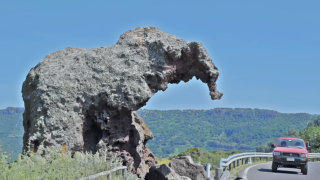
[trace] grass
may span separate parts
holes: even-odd
[[[169,165],[168,164],[170,163],[170,159],[164,158],[157,158],[157,161],[159,166],[163,164]]]
[[[68,152],[63,153],[59,152],[51,152],[43,156],[36,154],[30,156],[26,156],[20,155],[17,160],[11,163],[8,163],[8,158],[2,153],[0,153],[0,179],[9,180],[13,180],[17,179],[22,180],[26,179],[35,180],[40,180],[44,179],[53,180],[57,179],[61,180],[68,179],[77,179],[81,177],[85,177],[94,174],[104,171],[110,170],[116,167],[121,166],[120,162],[116,160],[107,160],[106,156],[101,156],[97,154],[83,153],[77,152],[73,155]],[[123,179],[123,178],[120,172],[118,175],[114,174],[112,179]],[[128,173],[128,179],[138,179],[135,175]],[[104,179],[103,177],[100,179]]]

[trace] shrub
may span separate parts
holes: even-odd
[[[304,130],[300,132],[300,134],[303,139],[311,144],[312,148],[311,152],[319,153],[320,151],[320,127],[318,126],[310,126]]]
[[[76,179],[98,173],[104,171],[110,170],[121,165],[120,161],[113,160],[109,162],[105,156],[101,156],[97,154],[85,153],[76,152],[73,156],[68,152],[64,153],[56,152],[51,152],[43,156],[36,154],[29,156],[24,156],[20,155],[16,161],[11,163],[7,163],[7,157],[2,153],[0,153],[0,179],[10,180],[13,179],[55,179]],[[137,179],[137,177],[129,173],[129,179]],[[116,179],[121,179],[120,175],[112,177]]]

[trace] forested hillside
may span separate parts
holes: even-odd
[[[165,157],[170,154],[180,152],[190,147],[201,147],[209,151],[218,149],[231,150],[254,151],[256,147],[265,144],[274,139],[284,135],[288,130],[292,129],[301,130],[307,127],[308,122],[314,120],[317,116],[304,113],[294,113],[296,114],[281,113],[270,110],[233,108],[219,108],[210,110],[169,110],[165,111],[153,110],[140,110],[139,114],[143,117],[155,136],[154,140],[148,142],[150,149],[157,155]]]
[[[22,114],[24,110],[23,108],[6,108],[8,109],[0,110],[0,145],[2,150],[10,154],[10,158],[12,153],[15,158],[18,153],[21,153],[22,147],[23,128],[22,121]]]
[[[169,110],[165,111],[155,110],[139,110],[138,113],[143,117],[155,136],[154,140],[148,142],[148,146],[157,156],[166,157],[171,154],[176,154],[191,147],[200,147],[208,151],[220,149],[227,150],[240,150],[244,151],[255,150],[255,148],[283,135],[291,129],[302,130],[306,128],[308,123],[314,120],[317,116],[304,113],[290,114],[268,110],[254,109],[244,109],[219,108],[210,110]],[[23,133],[22,118],[23,108],[8,108],[4,110],[0,110],[0,145],[4,151],[16,154],[21,152],[22,146],[22,139]]]

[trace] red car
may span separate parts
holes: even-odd
[[[309,156],[308,151],[310,147],[303,139],[293,138],[279,138],[277,143],[275,147],[273,144],[274,151],[273,149],[273,153],[272,172],[276,172],[278,167],[295,168],[299,168],[304,175],[306,175],[308,171],[308,160]]]

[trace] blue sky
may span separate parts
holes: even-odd
[[[35,0],[21,1],[12,0],[0,2],[0,109],[9,106],[23,106],[21,95],[21,85],[28,71],[49,53],[68,47],[91,48],[99,46],[108,46],[114,44],[124,31],[140,26],[156,26],[167,32],[178,36],[189,41],[199,41],[203,43],[219,68],[221,75],[218,81],[219,88],[225,95],[221,101],[211,101],[207,86],[195,80],[170,86],[167,91],[156,94],[148,103],[146,108],[153,109],[209,109],[217,107],[243,107],[272,109],[284,112],[299,112],[320,113],[320,34],[320,1],[316,0],[303,1],[299,0],[238,1],[191,1],[174,0],[116,1],[94,0],[90,1],[72,0],[65,1],[59,0],[51,1]]]

